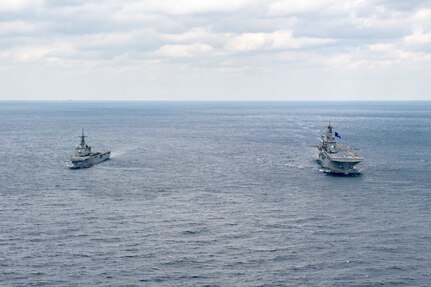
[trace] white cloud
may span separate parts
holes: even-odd
[[[310,1],[296,0],[290,0],[288,1],[275,1],[269,5],[269,13],[272,15],[284,16],[289,15],[313,15],[317,14],[322,15],[337,15],[353,13],[357,12],[361,8],[366,7],[368,3],[366,1],[358,0],[314,0]]]
[[[214,34],[211,30],[206,28],[199,27],[197,28],[192,28],[191,30],[184,32],[186,33],[168,34],[162,34],[161,37],[163,40],[174,43],[178,43],[191,42],[206,40],[207,41],[217,41],[217,40],[220,36],[221,35]]]
[[[35,8],[40,7],[42,6],[43,2],[42,0],[0,0],[0,11],[18,11],[22,10]]]
[[[422,31],[418,30],[420,31],[415,31],[411,34],[405,37],[404,40],[407,45],[411,46],[418,45],[422,45],[431,44],[431,33],[426,33]]]
[[[19,0],[15,2],[0,0],[3,9],[15,10],[38,7],[38,11],[11,19],[0,24],[0,34],[10,36],[12,41],[0,40],[0,44],[11,50],[29,51],[34,47],[46,47],[42,49],[35,49],[34,55],[43,55],[45,50],[54,51],[58,43],[65,43],[74,49],[73,57],[80,61],[91,60],[112,61],[126,55],[131,58],[150,60],[151,56],[171,58],[190,58],[189,66],[193,66],[193,56],[205,54],[212,65],[220,65],[219,56],[225,62],[236,62],[235,55],[243,53],[253,58],[257,53],[264,53],[269,62],[279,59],[279,51],[290,50],[294,53],[313,54],[313,58],[340,58],[357,62],[351,54],[359,48],[363,51],[377,52],[380,38],[393,39],[388,41],[387,45],[396,45],[398,50],[403,50],[402,44],[413,53],[419,47],[423,53],[429,41],[429,27],[431,10],[423,7],[419,9],[401,10],[376,0],[357,0],[345,1],[341,0],[289,1],[267,0],[223,0],[219,1],[203,0],[164,0],[158,1],[112,0],[92,2],[80,1],[31,1]],[[33,59],[37,56],[26,56],[27,52],[20,56],[15,56],[10,59]],[[305,64],[310,61],[306,57],[298,58]],[[375,59],[371,57],[363,63],[372,63]],[[70,61],[71,54],[65,54],[65,60]],[[27,38],[16,38],[21,34],[25,34]],[[129,65],[130,61],[125,61],[123,65]]]
[[[14,48],[3,51],[0,52],[0,58],[7,61],[30,62],[44,60],[51,60],[57,58],[62,58],[70,55],[75,53],[75,49],[67,43],[56,43],[55,45],[37,46],[31,46],[20,48]]]
[[[317,11],[321,11],[326,6],[324,1],[309,1],[294,0],[290,1],[277,1],[273,3],[269,6],[269,13],[273,15],[295,15],[308,13],[312,13]]]
[[[104,50],[108,47],[110,48],[123,47],[131,44],[139,38],[142,34],[137,31],[132,31],[130,32],[120,32],[100,33],[82,36],[75,40],[79,46],[86,49],[91,48],[95,48]]]
[[[279,69],[330,69],[336,71],[356,70],[368,72],[382,70],[400,71],[412,68],[422,71],[431,70],[431,6],[425,1],[339,0],[218,0],[105,0],[101,1],[69,0],[0,0],[0,67],[4,70],[17,67],[31,71],[36,62],[39,69],[62,69],[66,66],[71,70],[81,71],[87,69],[102,72],[128,73],[141,71],[154,77],[185,70],[184,75],[193,75],[193,71],[200,70],[196,75],[233,75],[246,78],[253,72],[271,77],[272,71]]]
[[[385,53],[391,51],[395,49],[395,47],[393,44],[385,43],[375,43],[377,44],[372,44],[368,46],[369,50],[373,52],[380,52]]]
[[[419,10],[415,12],[414,17],[415,20],[420,21],[427,22],[431,21],[431,8],[426,8],[422,9],[419,9]]]
[[[159,0],[155,1],[151,0],[145,1],[131,1],[130,3],[126,3],[123,7],[122,12],[133,15],[140,14],[163,13],[175,15],[188,14],[193,14],[217,12],[222,12],[237,11],[250,3],[252,1],[242,0],[219,0],[215,1],[211,0],[184,0],[180,1],[176,0]]]
[[[36,31],[39,27],[35,24],[22,21],[12,21],[8,22],[0,22],[0,35],[3,34],[11,34],[15,35],[18,33],[28,33]]]
[[[227,49],[235,51],[253,51],[263,49],[263,50],[278,49],[297,49],[327,44],[334,41],[330,39],[325,39],[301,37],[297,38],[293,37],[292,31],[276,31],[271,33],[247,33],[236,36],[231,36],[227,44]]]
[[[195,43],[197,44],[185,45],[177,45],[179,44],[172,45],[165,45],[156,51],[156,55],[167,57],[178,58],[188,57],[192,57],[211,52],[214,48],[209,45],[200,43]]]

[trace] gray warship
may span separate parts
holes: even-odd
[[[80,136],[81,140],[80,145],[76,146],[75,153],[71,158],[70,162],[68,163],[68,167],[72,169],[87,168],[104,161],[110,158],[110,151],[97,151],[93,152],[90,146],[87,145],[85,141],[84,129],[82,129],[82,135]]]
[[[356,164],[360,163],[364,159],[357,149],[344,145],[340,144],[336,142],[335,137],[342,138],[337,132],[333,133],[333,128],[329,122],[327,128],[326,133],[320,137],[320,143],[316,146],[319,152],[318,161],[323,168],[324,168],[324,172],[349,175],[359,173],[355,166]]]

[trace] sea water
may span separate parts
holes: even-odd
[[[0,286],[431,286],[431,102],[423,102],[112,102],[0,102]],[[329,121],[342,138],[340,142],[360,149],[366,159],[356,167],[362,172],[359,176],[332,176],[321,172],[316,162],[317,152],[313,146]],[[95,148],[112,150],[112,159],[87,169],[71,170],[65,166],[79,141],[81,128],[85,128],[88,144]]]

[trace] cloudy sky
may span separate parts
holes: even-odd
[[[21,100],[283,100],[431,100],[431,0],[164,0],[0,0],[0,99]]]

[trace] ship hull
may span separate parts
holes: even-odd
[[[92,166],[107,160],[110,158],[110,152],[102,152],[100,153],[92,154],[81,159],[72,159],[69,165],[69,168],[72,169],[88,168]]]
[[[326,155],[322,152],[320,152],[319,155],[318,161],[323,168],[332,173],[349,175],[350,174],[354,174],[358,173],[358,171],[355,166],[363,160],[340,160],[332,159]]]

